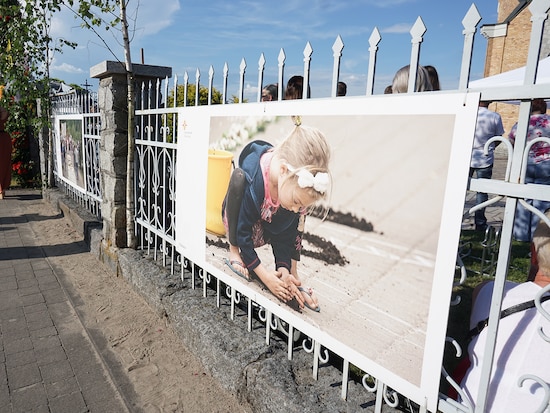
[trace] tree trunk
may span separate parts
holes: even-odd
[[[41,126],[38,134],[39,154],[41,181],[42,188],[49,188],[53,186],[53,163],[52,140],[51,128],[46,126]],[[50,119],[50,106],[47,100],[37,99],[37,117],[40,119],[46,116]],[[45,103],[46,108],[43,107],[43,103]]]
[[[134,211],[135,207],[134,200],[134,154],[135,150],[134,121],[134,77],[130,49],[130,42],[128,32],[128,24],[126,14],[126,0],[119,0],[123,40],[125,56],[125,61],[127,80],[128,97],[127,101],[128,111],[128,137],[127,168],[126,191],[126,219],[127,247],[135,249],[137,245],[137,240],[135,234],[135,216]]]

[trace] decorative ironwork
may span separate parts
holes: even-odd
[[[65,115],[79,115],[82,122],[82,151],[84,175],[84,189],[74,183],[62,178],[62,171],[57,170],[58,163],[54,161],[54,171],[56,183],[66,194],[99,219],[101,219],[101,207],[102,199],[100,161],[100,136],[101,124],[97,101],[97,93],[89,91],[74,91],[52,97],[52,116],[57,117]]]

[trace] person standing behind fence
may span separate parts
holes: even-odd
[[[493,367],[489,384],[485,412],[502,413],[535,412],[542,405],[545,394],[544,386],[530,378],[519,383],[520,378],[525,375],[534,375],[544,382],[550,383],[550,343],[541,336],[541,332],[550,337],[550,321],[531,302],[542,290],[550,285],[550,228],[541,220],[534,234],[531,246],[531,267],[527,281],[523,283],[505,282],[502,310],[515,308],[517,311],[507,310],[510,314],[506,316],[501,316],[496,341]],[[471,329],[468,350],[470,365],[461,383],[461,388],[474,407],[478,399],[481,370],[483,365],[488,331],[485,322],[489,316],[494,285],[494,281],[489,281],[475,288],[470,324]],[[541,304],[547,313],[550,309],[550,301],[546,301]],[[527,308],[513,307],[525,303]],[[550,210],[545,215],[550,218]]]
[[[431,86],[432,84],[432,89],[433,91],[437,91],[441,90],[438,72],[437,71],[435,67],[431,65],[428,65],[424,66],[427,71],[429,75]]]
[[[276,84],[269,84],[262,89],[261,101],[265,102],[268,101],[276,101],[278,98],[278,85]]]
[[[328,196],[331,183],[329,168],[330,150],[323,134],[317,129],[304,126],[298,124],[286,139],[274,147],[265,141],[253,141],[244,147],[239,158],[239,167],[233,171],[222,209],[223,220],[230,244],[229,259],[224,260],[234,273],[250,281],[250,273],[254,273],[274,296],[285,302],[296,299],[300,308],[305,306],[319,312],[318,302],[311,289],[303,287],[297,275],[291,272],[292,260],[296,247],[302,245],[298,232],[298,226],[301,216],[307,213],[308,208]],[[271,244],[275,260],[275,271],[270,271],[262,264],[255,249],[266,244]]]
[[[408,65],[399,69],[396,73],[393,80],[392,85],[392,93],[408,93],[408,86],[410,66]],[[433,89],[430,80],[429,73],[424,67],[419,65],[418,68],[415,88],[415,92],[433,91]]]
[[[469,176],[477,178],[491,179],[494,161],[494,153],[495,147],[501,142],[492,143],[488,148],[487,154],[485,154],[485,145],[493,136],[502,136],[504,132],[501,116],[497,113],[488,109],[488,107],[491,102],[487,101],[480,101],[479,103],[477,119],[470,164]],[[475,211],[474,217],[475,230],[484,232],[487,227],[487,220],[485,214],[485,208]],[[476,195],[476,205],[488,200],[488,194],[479,192]]]
[[[285,100],[302,99],[303,97],[303,84],[304,80],[303,76],[296,75],[291,77],[288,81],[286,86],[284,98]],[[307,98],[310,98],[310,89],[308,84],[307,91]]]
[[[4,199],[6,190],[10,187],[11,181],[11,174],[12,170],[11,166],[12,146],[11,136],[5,129],[9,114],[8,110],[5,108],[0,106],[0,199]]]
[[[525,183],[532,183],[546,185],[550,185],[550,144],[543,142],[536,142],[529,151],[525,178]],[[528,143],[537,138],[544,137],[550,138],[550,116],[546,114],[547,108],[546,102],[542,99],[534,99],[531,106],[531,114],[527,133],[526,142]],[[532,237],[533,232],[540,218],[536,215],[532,213],[518,203],[514,223],[514,238],[519,241],[530,242]],[[528,199],[527,202],[540,211],[543,212],[550,207],[550,202],[541,200],[535,200]],[[512,128],[509,134],[509,139],[513,145],[516,138],[517,122]]]
[[[346,96],[347,92],[347,86],[345,82],[341,81],[340,80],[337,84],[337,96]]]

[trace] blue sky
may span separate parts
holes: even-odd
[[[186,70],[193,84],[197,68],[201,73],[201,84],[207,85],[210,65],[215,69],[214,86],[221,90],[224,63],[229,67],[228,94],[238,94],[239,67],[243,58],[247,64],[245,79],[245,98],[255,100],[258,75],[258,61],[262,52],[265,57],[264,84],[277,82],[278,56],[282,48],[285,53],[285,82],[290,76],[303,73],[303,51],[308,41],[312,48],[310,84],[313,98],[330,96],[333,56],[332,47],[338,35],[343,39],[344,47],[341,62],[340,79],[348,83],[348,95],[365,95],[369,56],[369,38],[376,26],[382,37],[378,47],[375,93],[381,93],[399,68],[409,63],[411,52],[411,27],[420,15],[427,28],[421,47],[420,63],[438,68],[443,89],[455,89],[458,84],[463,45],[462,20],[473,3],[466,0],[262,0],[208,0],[198,1],[176,0],[130,0],[129,11],[132,28],[132,60],[140,64],[142,48],[145,64],[171,66],[181,80]],[[79,43],[77,49],[54,55],[51,67],[51,76],[69,83],[82,84],[87,82],[97,89],[98,80],[89,78],[89,68],[104,60],[116,60],[95,34],[80,27],[70,11],[63,9],[52,20],[52,35],[54,39],[65,38]],[[479,32],[480,25],[497,23],[497,0],[478,0],[475,4],[482,18],[475,36],[471,79],[482,78],[487,41]],[[114,36],[120,34],[115,30],[101,33],[119,59],[123,60],[123,48]]]

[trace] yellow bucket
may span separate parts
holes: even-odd
[[[207,198],[206,201],[206,230],[220,236],[225,235],[225,228],[222,219],[222,206],[228,187],[231,174],[233,154],[229,151],[209,149],[208,154]]]

